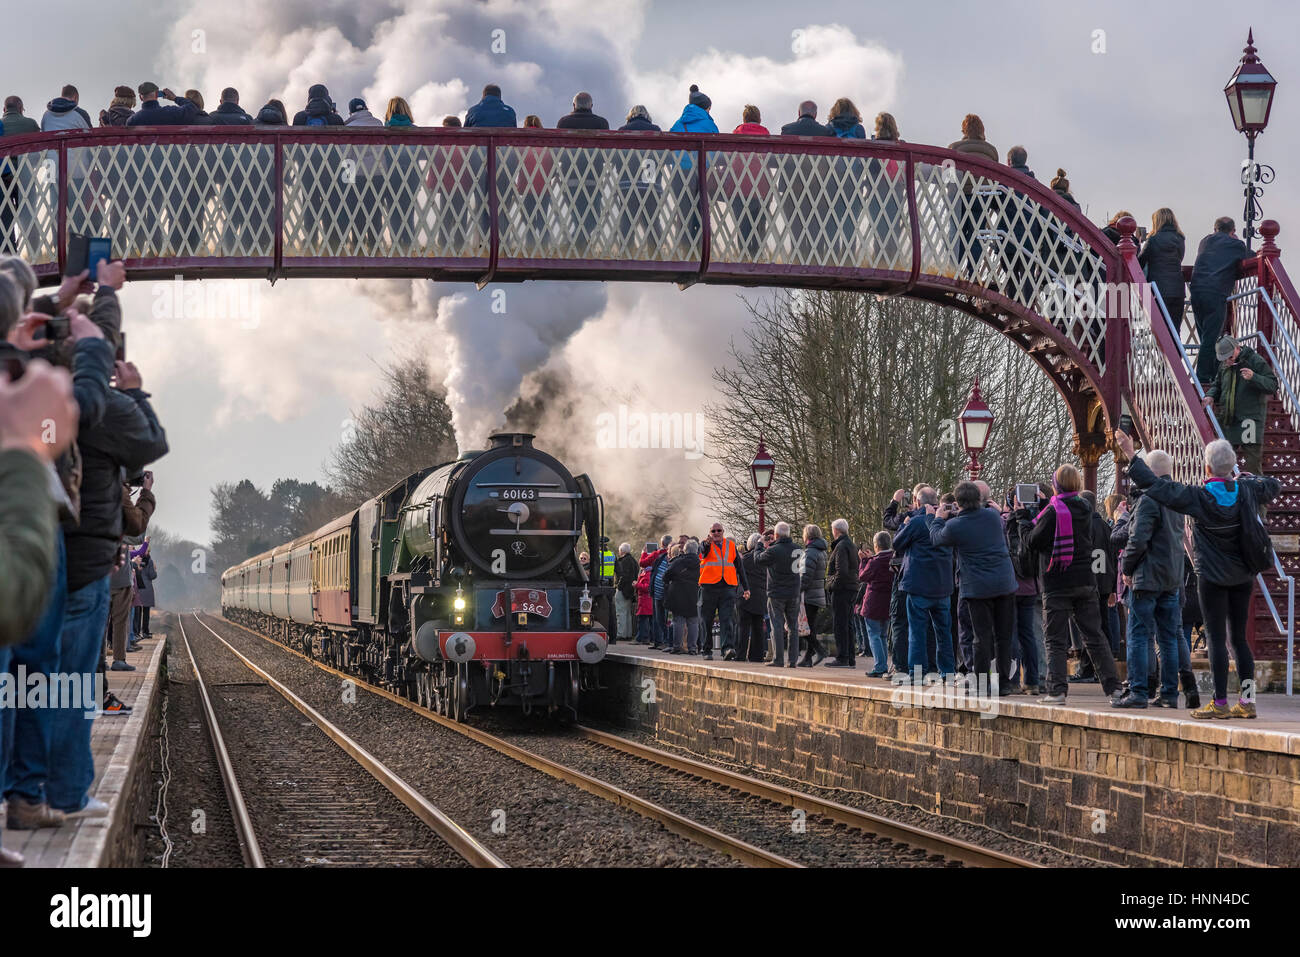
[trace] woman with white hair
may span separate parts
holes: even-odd
[[[1204,454],[1207,476],[1203,486],[1184,485],[1167,476],[1158,477],[1139,455],[1135,455],[1132,440],[1124,431],[1115,431],[1116,444],[1129,463],[1128,477],[1155,502],[1193,518],[1193,557],[1199,579],[1200,596],[1214,682],[1214,699],[1190,713],[1198,719],[1256,718],[1254,664],[1246,633],[1254,575],[1243,554],[1244,522],[1258,520],[1258,508],[1275,499],[1282,488],[1276,479],[1265,476],[1233,476],[1237,456],[1230,442],[1222,439],[1207,444]],[[1228,644],[1231,640],[1241,684],[1239,700],[1230,709],[1227,704]]]

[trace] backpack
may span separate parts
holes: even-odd
[[[1027,542],[1023,540],[1020,531],[1019,522],[1014,513],[1011,518],[1006,524],[1004,531],[1015,576],[1020,580],[1036,580],[1038,575],[1037,561],[1027,548]]]
[[[323,127],[328,125],[324,117],[318,116],[310,116],[305,125],[309,127]]]
[[[1273,547],[1271,538],[1260,517],[1254,491],[1246,482],[1238,481],[1239,496],[1238,507],[1241,528],[1240,547],[1243,563],[1248,570],[1256,574],[1266,571],[1273,567]]]

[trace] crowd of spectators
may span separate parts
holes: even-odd
[[[125,357],[122,313],[117,294],[126,279],[122,262],[100,261],[93,281],[87,272],[67,278],[53,296],[37,296],[37,279],[28,262],[12,257],[0,259],[0,677],[7,692],[0,696],[0,789],[10,830],[59,827],[71,819],[102,817],[109,809],[89,793],[94,776],[90,729],[97,718],[124,714],[131,710],[106,689],[102,672],[134,670],[125,657],[135,641],[149,637],[148,608],[153,604],[152,581],[156,576],[144,534],[155,505],[148,465],[168,452],[167,438],[154,412],[139,369]],[[53,122],[72,123],[85,119],[76,106],[76,91],[68,87],[46,116]],[[22,856],[0,847],[0,866],[22,865]],[[35,688],[45,690],[19,707],[15,697]],[[133,604],[138,612],[134,629],[129,624]]]
[[[832,521],[829,544],[819,525],[806,525],[797,541],[786,521],[739,544],[716,522],[704,538],[664,535],[633,559],[629,543],[621,545],[615,574],[620,606],[618,637],[673,654],[712,657],[715,630],[724,659],[766,663],[772,667],[858,667],[858,658],[871,659],[865,674],[900,685],[941,683],[980,697],[1037,694],[1045,704],[1066,705],[1072,684],[1099,683],[1112,708],[1179,708],[1179,693],[1196,719],[1255,717],[1253,665],[1244,630],[1253,576],[1244,531],[1280,489],[1275,478],[1233,474],[1237,455],[1225,439],[1206,446],[1207,481],[1202,488],[1171,481],[1172,457],[1157,449],[1135,457],[1129,436],[1119,433],[1133,483],[1131,497],[1113,495],[1100,507],[1075,466],[1061,465],[1046,484],[1012,487],[999,502],[983,481],[962,481],[944,496],[927,483],[896,492],[881,517],[884,528],[855,546],[846,519]],[[1203,625],[1213,674],[1214,697],[1202,706],[1190,659],[1194,629]],[[1226,702],[1229,643],[1243,684],[1240,700],[1229,708]],[[1185,561],[1183,514],[1196,518],[1191,563]],[[1127,662],[1127,681],[1118,678],[1117,661]],[[830,633],[833,657],[818,637]]]

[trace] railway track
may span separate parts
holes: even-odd
[[[606,732],[578,726],[566,735],[506,731],[504,736],[451,720],[381,687],[358,682],[366,690],[530,767],[662,823],[668,829],[750,865],[788,867],[815,865],[872,866],[907,865],[1015,868],[1041,866],[1027,860],[635,742]],[[357,679],[253,629],[221,617],[222,623],[240,629],[347,681]]]
[[[225,650],[206,647],[197,655],[180,615],[180,636],[192,666],[210,736],[246,866],[257,868],[274,865],[485,867],[506,867],[504,862],[325,717],[234,648],[196,615],[195,619]]]

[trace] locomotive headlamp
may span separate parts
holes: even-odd
[[[462,625],[465,623],[465,612],[467,605],[462,589],[458,586],[457,592],[453,600],[453,624]]]
[[[584,625],[589,625],[591,621],[591,616],[593,605],[588,588],[584,586],[584,590],[579,602],[580,618],[580,623]]]

